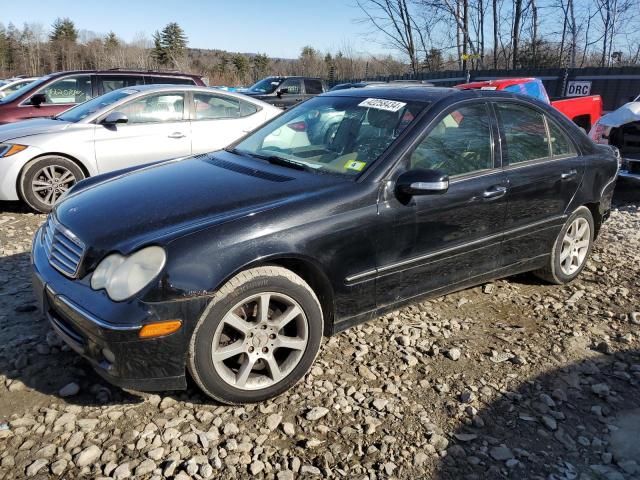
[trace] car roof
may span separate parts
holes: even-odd
[[[480,81],[457,85],[454,87],[461,89],[470,89],[487,87],[491,86],[495,87],[499,89],[505,88],[509,86],[522,84],[527,82],[536,81],[536,78],[532,77],[519,77],[517,78],[491,79],[491,80]]]
[[[139,75],[154,76],[173,77],[171,76],[180,77],[195,77],[200,78],[200,76],[194,74],[179,72],[153,71],[154,70],[137,70],[133,69],[129,70],[119,69],[100,69],[96,70],[74,70],[53,72],[46,76],[50,78],[64,75],[75,74],[120,74]]]
[[[459,90],[443,87],[432,87],[413,84],[408,85],[388,86],[380,87],[373,85],[366,88],[337,90],[321,94],[321,96],[340,96],[366,98],[372,98],[370,97],[392,100],[417,101],[430,102],[436,101],[447,96],[464,93]]]

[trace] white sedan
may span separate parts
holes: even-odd
[[[38,79],[38,77],[25,77],[21,78],[15,77],[17,78],[11,78],[4,80],[0,81],[0,98],[3,98],[23,87]]]
[[[202,87],[178,85],[149,85],[123,88],[90,100],[52,118],[33,119],[0,126],[0,200],[22,200],[35,210],[42,212],[50,211],[57,199],[72,185],[83,178],[110,171],[157,161],[209,152],[223,148],[283,111],[266,103],[243,95]]]

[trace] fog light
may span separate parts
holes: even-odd
[[[107,348],[103,348],[102,350],[102,354],[105,359],[110,363],[115,363],[115,356],[113,352]]]
[[[139,338],[150,338],[172,334],[181,328],[182,322],[181,320],[169,320],[171,321],[157,322],[148,324],[142,327],[139,333]]]

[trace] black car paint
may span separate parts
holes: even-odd
[[[501,92],[417,88],[349,90],[325,95],[385,98],[430,103],[375,164],[355,180],[290,169],[223,151],[95,177],[76,184],[68,198],[54,209],[54,217],[89,246],[78,281],[64,277],[48,264],[38,232],[33,245],[34,283],[48,317],[59,316],[82,336],[87,345],[77,349],[93,363],[99,373],[118,385],[140,389],[158,390],[184,388],[187,346],[196,322],[205,310],[213,293],[236,273],[251,266],[276,263],[298,272],[315,290],[322,304],[327,335],[394,309],[424,295],[445,293],[494,278],[541,267],[566,216],[579,205],[589,205],[599,223],[609,210],[617,168],[615,157],[605,148],[599,148],[565,117],[537,101]],[[448,193],[400,199],[394,191],[394,181],[402,172],[409,152],[448,108],[463,102],[519,101],[544,111],[568,132],[580,154],[568,164],[583,163],[573,194],[562,192],[567,184],[560,177],[565,160],[549,161],[555,165],[538,164],[529,172],[526,167],[511,169],[502,154],[500,133],[493,119],[494,172],[452,179]],[[129,301],[112,302],[103,291],[93,291],[89,285],[92,269],[110,252],[126,255],[146,245],[162,245],[167,251],[167,265],[158,279]],[[163,319],[183,319],[184,327],[173,335],[151,340],[138,340],[134,330],[113,331],[65,314],[55,307],[60,297],[113,326],[133,327]],[[504,195],[485,199],[482,194],[498,186],[507,187]],[[100,350],[106,345],[116,354],[117,362],[107,363]],[[531,190],[538,178],[551,178]],[[545,199],[539,205],[527,194]],[[528,222],[518,220],[524,211]]]
[[[280,108],[287,109],[301,102],[317,95],[317,94],[306,93],[305,79],[320,80],[322,84],[323,92],[327,92],[328,90],[325,82],[315,77],[308,77],[287,76],[283,77],[274,77],[281,84],[271,93],[260,93],[249,91],[242,91],[243,94],[263,101]],[[285,93],[280,91],[282,84],[287,80],[300,80],[301,89],[299,93]]]

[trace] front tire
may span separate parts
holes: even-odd
[[[249,269],[233,277],[217,292],[196,326],[190,344],[188,359],[188,367],[192,376],[204,393],[223,403],[236,404],[259,402],[278,395],[293,386],[308,370],[316,358],[321,343],[323,327],[322,311],[316,295],[304,280],[292,272],[281,267],[269,266]]]
[[[558,284],[567,284],[576,278],[584,268],[592,249],[595,229],[593,217],[590,210],[586,206],[581,206],[572,213],[556,238],[550,257],[546,266],[534,273],[539,277],[551,283]]]
[[[60,196],[77,182],[85,178],[83,171],[75,162],[65,157],[54,155],[47,155],[31,161],[24,168],[19,180],[19,188],[22,198],[32,209],[42,213],[47,213],[51,210]]]

